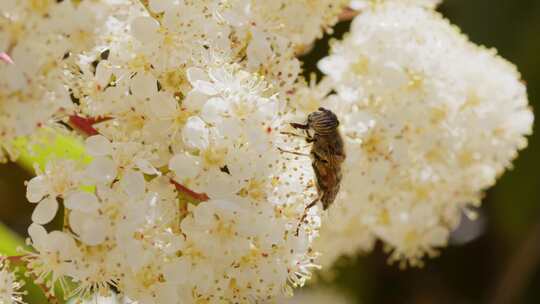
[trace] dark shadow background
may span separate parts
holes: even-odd
[[[540,172],[540,134],[536,133],[529,141],[529,147],[520,153],[520,157],[515,162],[515,169],[507,172],[487,194],[480,212],[485,223],[485,231],[479,237],[465,244],[450,246],[442,251],[440,257],[426,261],[425,268],[401,271],[395,266],[387,266],[386,255],[379,245],[375,251],[367,256],[340,261],[337,268],[337,287],[354,296],[358,303],[375,304],[413,303],[417,304],[432,303],[442,304],[451,303],[463,304],[474,303],[506,304],[515,303],[540,303]],[[540,0],[447,0],[438,10],[459,26],[474,42],[498,49],[500,54],[517,65],[528,85],[530,103],[533,108],[540,108],[538,100],[540,96]],[[14,164],[0,165],[0,220],[16,231],[24,235],[29,224],[32,206],[25,201],[25,190],[23,182],[32,177]],[[327,37],[315,46],[315,50],[304,58],[306,73],[315,71],[316,61],[326,53]],[[339,23],[333,37],[339,37],[348,27],[348,23]],[[538,119],[534,129],[538,131]]]

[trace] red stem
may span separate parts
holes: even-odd
[[[24,263],[26,261],[22,260],[29,257],[26,255],[20,255],[18,256],[6,256],[5,258],[12,263],[16,264],[20,263]]]
[[[103,122],[112,119],[109,117],[83,117],[76,114],[72,114],[74,115],[69,116],[69,124],[75,129],[81,132],[85,135],[90,136],[99,134],[99,132],[95,129],[93,125],[97,123]]]
[[[176,189],[183,194],[197,201],[202,202],[210,200],[209,196],[205,193],[198,193],[171,179],[170,182],[175,185]]]
[[[69,117],[69,124],[76,129],[88,136],[96,135],[100,133],[93,127],[94,124],[106,121],[112,119],[109,117],[82,117],[75,114],[70,116]],[[206,193],[198,193],[175,181],[171,179],[171,183],[175,186],[177,190],[192,199],[201,202],[210,200]]]

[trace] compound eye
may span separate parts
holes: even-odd
[[[313,122],[314,118],[313,115],[314,117],[314,113],[312,113],[308,115],[307,119],[307,123],[309,124]]]

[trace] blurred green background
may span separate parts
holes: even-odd
[[[440,257],[427,261],[424,268],[401,271],[395,266],[387,266],[386,257],[380,245],[372,254],[352,259],[343,259],[338,264],[334,286],[351,295],[357,302],[367,304],[422,303],[491,303],[496,304],[519,303],[540,303],[540,172],[540,133],[536,134],[529,139],[529,147],[520,153],[513,170],[507,172],[487,194],[480,212],[480,220],[475,223],[468,222],[453,236],[453,244],[443,250]],[[517,65],[528,85],[530,103],[533,108],[539,109],[540,87],[540,0],[447,0],[438,10],[459,26],[474,42],[498,49],[500,54]],[[32,177],[15,164],[0,165],[0,221],[23,238],[30,221],[32,205],[26,202],[24,181]],[[326,52],[327,37],[315,47],[313,52],[303,58],[307,74],[315,70],[316,61]],[[348,28],[348,22],[338,24],[334,36],[338,37]],[[0,233],[0,252],[4,244],[4,236]],[[539,124],[536,119],[535,131]]]

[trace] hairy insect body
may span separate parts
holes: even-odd
[[[307,124],[291,123],[292,128],[301,129],[305,131],[307,142],[313,143],[310,155],[312,159],[312,166],[315,173],[318,196],[315,200],[305,207],[305,212],[300,221],[300,223],[304,220],[307,215],[307,210],[314,206],[320,200],[325,211],[334,202],[339,190],[342,177],[341,168],[346,156],[344,150],[344,143],[338,129],[339,121],[333,112],[324,108],[319,108],[318,111],[311,113],[308,117]],[[313,135],[309,132],[312,131]]]
[[[342,177],[341,166],[345,158],[342,138],[336,128],[334,134],[321,135],[315,134],[313,137],[314,140],[311,152],[312,160],[313,160],[312,164],[316,177],[317,190],[324,209],[325,210],[333,203],[339,191]]]

